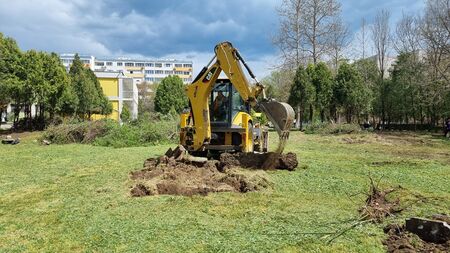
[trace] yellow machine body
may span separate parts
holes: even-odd
[[[253,74],[244,61],[237,50],[228,42],[222,42],[215,47],[215,55],[208,65],[202,69],[191,85],[186,86],[185,91],[189,101],[189,110],[181,114],[181,122],[180,143],[190,152],[202,152],[210,150],[251,152],[258,148],[262,152],[263,147],[267,147],[267,135],[250,115],[250,108],[257,106],[268,115],[270,120],[275,119],[274,125],[276,125],[280,135],[286,137],[294,116],[292,108],[288,105],[272,101],[258,102],[257,97],[262,93],[265,100],[264,87],[256,80],[256,85],[250,85],[241,67],[241,62],[249,73],[251,77],[255,78]],[[273,108],[285,114],[282,119],[265,108]],[[216,105],[216,100],[225,101],[227,106],[219,108]],[[215,118],[217,112],[226,116],[226,120]],[[218,79],[222,72],[226,75],[227,79]],[[286,105],[290,108],[285,109]]]

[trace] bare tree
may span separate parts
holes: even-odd
[[[434,70],[434,75],[436,80],[444,80],[447,84],[447,88],[450,88],[450,13],[450,0],[428,0],[424,14],[421,21],[421,31],[427,50],[427,59],[429,63]]]
[[[349,36],[349,32],[347,27],[342,21],[340,17],[336,17],[335,21],[332,24],[330,43],[330,55],[332,59],[333,63],[333,68],[335,72],[336,73],[339,66],[339,62],[343,57],[343,51],[345,47],[347,47],[350,41],[348,40]]]
[[[386,121],[387,102],[387,98],[389,93],[388,88],[384,79],[386,71],[386,67],[387,53],[389,48],[390,36],[390,29],[389,24],[390,12],[384,9],[378,11],[375,17],[374,22],[371,27],[372,35],[372,40],[374,44],[374,49],[376,53],[376,60],[378,67],[378,71],[379,77],[378,84],[380,100],[381,122],[384,125]]]
[[[362,18],[361,25],[361,36],[362,54],[362,58],[364,61],[366,54],[365,55],[366,50],[367,37],[366,32],[366,26],[367,26],[365,18]]]
[[[335,18],[340,14],[340,4],[334,0],[283,0],[282,5],[278,9],[278,13],[280,17],[280,29],[278,35],[274,38],[274,43],[280,50],[284,61],[293,65],[305,64],[311,61],[315,64],[326,54],[330,51],[330,45],[332,41],[332,33],[336,26],[334,22],[339,19]]]
[[[332,32],[335,27],[336,17],[340,14],[341,8],[339,3],[334,0],[309,0],[305,2],[303,10],[304,13],[303,18],[305,40],[303,47],[307,54],[315,65],[319,60],[329,50],[332,39]]]
[[[283,0],[282,4],[277,10],[278,14],[280,18],[280,24],[279,33],[275,36],[273,41],[276,46],[280,49],[285,66],[294,69],[303,62],[304,56],[302,48],[303,33],[302,20],[302,7],[304,0]]]
[[[412,53],[417,54],[420,47],[420,42],[421,38],[420,33],[420,24],[418,20],[415,16],[402,13],[402,17],[396,26],[395,34],[394,43],[393,42],[394,47],[398,53]]]
[[[372,25],[372,39],[374,44],[374,48],[376,52],[376,58],[379,69],[380,78],[383,79],[386,71],[386,63],[387,53],[389,48],[390,34],[389,20],[390,16],[390,12],[384,9],[379,11],[378,11],[375,17],[374,23]]]

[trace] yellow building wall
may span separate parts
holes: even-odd
[[[119,95],[119,82],[118,78],[98,78],[98,79],[103,90],[103,93],[107,96],[113,96],[118,97]]]
[[[119,111],[119,103],[118,101],[110,100],[110,102],[112,105],[113,110],[111,114],[107,115],[94,114],[90,116],[92,120],[109,119],[113,119],[117,121],[119,121],[119,116],[120,118]]]

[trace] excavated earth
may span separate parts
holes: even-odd
[[[297,158],[294,153],[281,154],[269,153],[262,154],[250,153],[239,153],[235,154],[225,153],[221,154],[218,160],[197,159],[189,156],[181,146],[172,151],[171,148],[165,155],[158,158],[150,158],[145,161],[143,169],[130,172],[130,177],[133,181],[134,185],[131,190],[131,196],[138,197],[152,195],[162,195],[160,194],[189,196],[196,195],[206,195],[211,192],[240,192],[242,193],[261,190],[270,186],[269,182],[266,178],[266,174],[264,170],[272,170],[277,169],[294,171],[298,164]]]
[[[405,225],[391,224],[384,228],[384,232],[389,236],[382,242],[387,248],[387,252],[392,253],[401,253],[430,252],[450,252],[450,240],[444,243],[440,244],[428,242],[422,240],[417,236],[405,230]]]

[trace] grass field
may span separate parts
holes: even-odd
[[[205,197],[154,196],[132,199],[129,194],[130,181],[128,177],[129,171],[141,168],[145,158],[162,154],[169,146],[118,149],[76,144],[42,146],[35,141],[37,134],[25,135],[17,146],[0,145],[0,252],[115,252],[201,252],[383,252],[383,225],[394,222],[402,222],[405,217],[430,215],[436,213],[450,213],[450,141],[428,135],[406,133],[386,134],[366,134],[331,136],[307,135],[293,131],[286,151],[296,152],[300,159],[300,165],[296,172],[280,171],[270,171],[267,176],[273,184],[273,189],[260,192],[211,194]],[[392,198],[399,198],[405,210],[396,216],[390,217],[382,224],[362,223],[328,243],[333,236],[325,234],[342,231],[352,226],[359,216],[358,210],[364,203],[369,186],[369,174],[380,183],[381,188],[403,187],[392,194]]]

